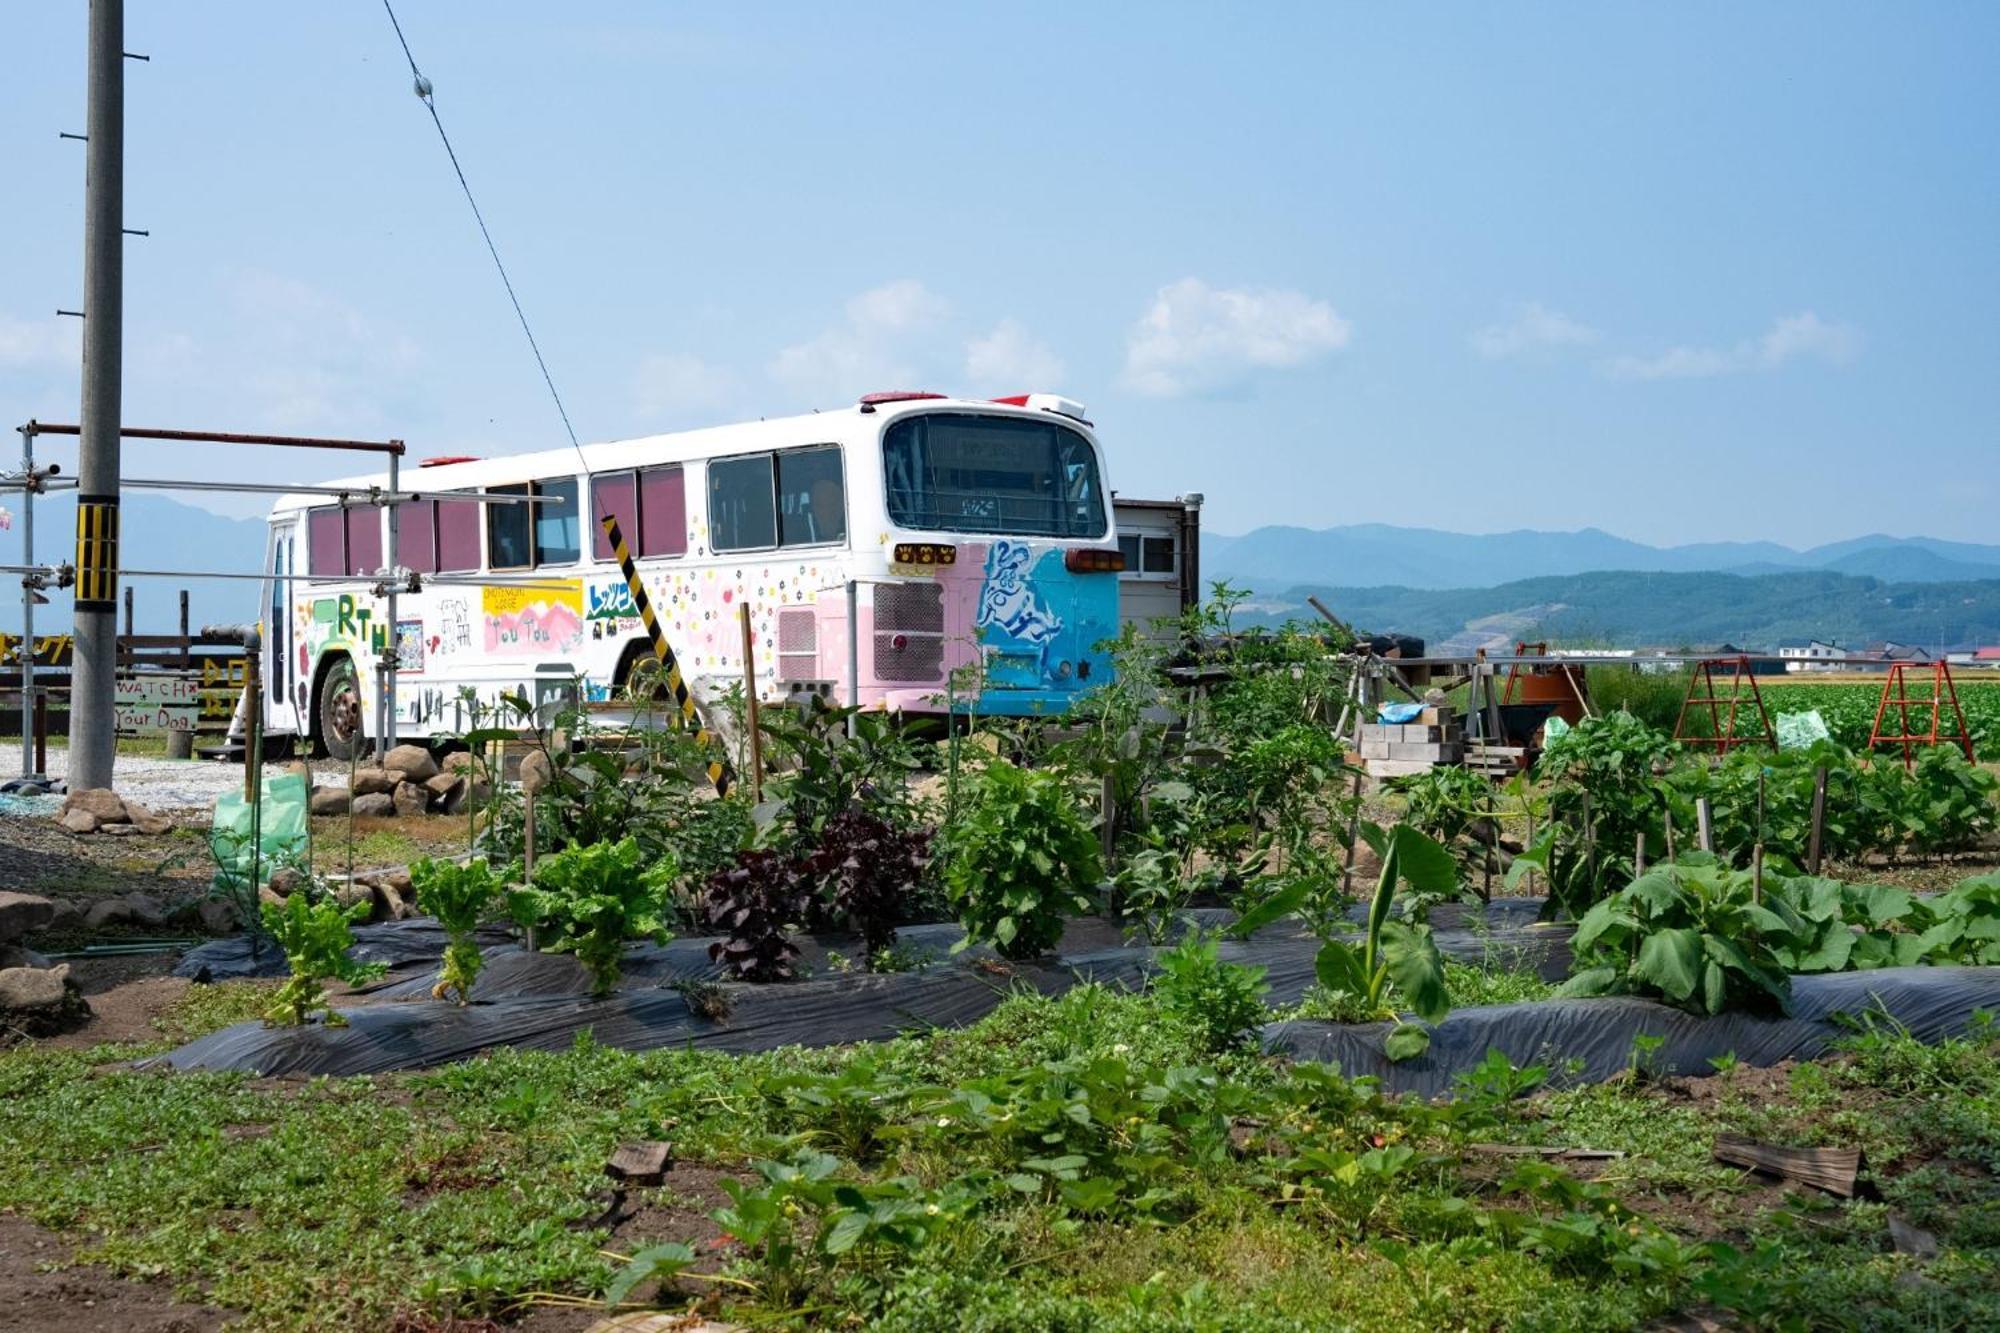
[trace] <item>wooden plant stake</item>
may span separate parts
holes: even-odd
[[[1664,823],[1664,843],[1665,859],[1671,863],[1675,858],[1674,830],[1671,809],[1663,811]]]
[[[1712,813],[1708,797],[1697,798],[1696,806],[1697,822],[1697,846],[1703,852],[1713,853],[1712,824]]]
[[[748,756],[753,804],[762,804],[762,767],[763,759],[760,720],[760,709],[753,652],[754,646],[750,604],[745,601],[739,603],[746,706],[746,723],[749,734]]]
[[[1644,875],[1646,869],[1645,838],[1644,832],[1640,831],[1635,836],[1634,877],[1636,878]]]
[[[1808,873],[1816,877],[1820,874],[1822,859],[1822,845],[1828,778],[1827,767],[1821,766],[1816,769],[1812,802],[1808,852]]]

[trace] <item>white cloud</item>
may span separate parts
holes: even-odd
[[[936,369],[934,349],[925,346],[923,337],[945,318],[949,306],[915,280],[902,279],[865,291],[847,302],[844,322],[807,341],[782,348],[769,365],[768,374],[782,388],[809,402],[824,403],[850,400],[868,391],[919,387],[923,368]]]
[[[1034,338],[1022,324],[1010,318],[1002,320],[985,336],[972,339],[966,346],[965,373],[971,388],[978,390],[1034,391],[1054,389],[1065,371],[1062,361],[1049,347]]]
[[[41,320],[21,320],[0,313],[0,370],[41,370],[79,364],[82,321],[54,316]]]
[[[1860,331],[1851,325],[1822,319],[1812,311],[1778,317],[1761,336],[1739,342],[1731,348],[1677,346],[1651,357],[1619,356],[1604,363],[1602,371],[1613,378],[1644,380],[1711,377],[1722,375],[1774,371],[1793,361],[1809,359],[1843,366],[1859,355],[1863,340]]]
[[[737,400],[738,380],[734,373],[688,353],[659,353],[642,358],[633,379],[634,404],[643,416],[672,418],[719,411]]]
[[[1596,330],[1559,312],[1534,302],[1522,307],[1512,320],[1487,326],[1475,331],[1470,338],[1472,348],[1481,357],[1498,360],[1541,351],[1589,345],[1598,341],[1600,336]]]
[[[1218,289],[1190,276],[1163,288],[1129,334],[1123,380],[1132,391],[1150,396],[1169,397],[1223,390],[1242,383],[1258,371],[1297,367],[1346,346],[1352,326],[1326,303],[1289,290]]]

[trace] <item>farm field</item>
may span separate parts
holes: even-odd
[[[1354,665],[1318,638],[1284,631],[1221,642],[1199,698],[1164,683],[1157,648],[1128,637],[1118,671],[1059,736],[1012,721],[921,741],[872,714],[767,715],[768,803],[701,790],[702,743],[664,728],[594,749],[583,718],[537,730],[525,716],[463,738],[482,802],[455,818],[312,820],[313,843],[259,864],[189,828],[73,846],[93,870],[64,879],[58,843],[20,850],[69,925],[27,932],[23,946],[73,954],[88,1008],[31,1030],[17,1013],[0,1067],[0,1276],[45,1320],[78,1294],[134,1328],[585,1330],[615,1313],[690,1312],[736,1327],[1041,1330],[1744,1327],[1981,1328],[2000,1320],[2000,810],[1993,773],[1936,751],[1914,766],[1865,763],[1838,744],[1708,763],[1623,710],[1581,724],[1509,784],[1445,767],[1373,788],[1355,783],[1332,727]],[[144,868],[174,930],[206,904],[235,903],[266,944],[230,930],[150,967],[77,950],[123,937],[76,924]],[[531,793],[483,767],[501,739],[542,751],[546,775]],[[538,827],[533,876],[524,863],[528,800]],[[1713,851],[1692,846],[1700,805]]]

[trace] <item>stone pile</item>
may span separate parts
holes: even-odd
[[[471,756],[458,752],[447,757],[442,767],[425,746],[404,743],[389,750],[380,764],[356,768],[351,787],[322,787],[313,789],[309,809],[316,816],[352,815],[378,817],[460,813],[468,799],[483,799],[485,783],[473,783]]]
[[[173,826],[171,820],[134,801],[126,800],[110,789],[92,788],[68,793],[55,821],[73,833],[82,834],[100,833],[114,835],[157,835],[169,832]]]
[[[366,903],[370,908],[368,922],[400,921],[418,915],[415,893],[408,868],[393,868],[378,871],[357,873],[351,881],[334,880],[331,887],[335,900],[345,909]],[[259,894],[262,903],[280,904],[308,884],[304,872],[291,866],[276,870]]]

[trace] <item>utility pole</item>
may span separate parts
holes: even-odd
[[[111,787],[115,754],[114,698],[117,648],[117,590],[121,420],[123,187],[123,0],[91,0],[89,24],[83,359],[76,542],[76,572],[69,781],[70,790]]]

